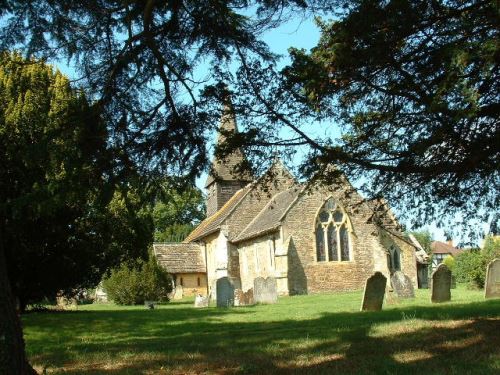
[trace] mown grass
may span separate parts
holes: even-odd
[[[279,304],[227,309],[193,309],[191,300],[168,304],[153,310],[146,310],[143,306],[121,307],[110,305],[87,305],[74,312],[52,312],[27,314],[23,318],[28,355],[37,369],[49,373],[82,374],[230,374],[332,373],[389,374],[489,374],[500,373],[500,300],[484,300],[482,292],[457,289],[452,291],[453,302],[441,304],[429,304],[429,290],[417,290],[417,298],[386,305],[382,312],[359,312],[362,292],[280,298]]]

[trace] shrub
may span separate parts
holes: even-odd
[[[455,263],[455,274],[458,282],[465,282],[474,287],[481,288],[484,286],[485,272],[486,263],[482,253],[477,250],[467,250],[457,256]]]
[[[455,274],[455,258],[450,255],[449,255],[444,258],[443,262],[448,268],[452,273],[453,274]]]
[[[109,277],[103,280],[103,288],[107,293],[109,299],[120,305],[127,305],[142,304],[147,300],[151,300],[164,302],[168,301],[168,295],[172,289],[172,285],[170,277],[166,271],[157,264],[154,256],[150,255],[149,260],[146,262],[139,260],[131,264],[124,263],[112,271]]]

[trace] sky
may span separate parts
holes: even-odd
[[[296,48],[302,48],[309,50],[315,46],[319,40],[320,34],[318,27],[314,23],[314,19],[293,20],[275,29],[269,31],[263,35],[263,39],[270,47],[272,52],[282,55],[278,67],[286,65],[290,61],[288,57],[288,49],[292,46]],[[438,227],[433,223],[430,224],[418,230],[429,230],[433,236],[435,240],[444,241],[446,240],[444,229]],[[75,71],[63,62],[60,62],[55,64],[61,71],[72,79],[77,78]],[[204,174],[196,180],[196,185],[204,191],[204,185],[207,175]],[[454,238],[454,244],[456,245],[465,239],[460,238]],[[487,224],[481,224],[484,231],[488,228]],[[398,216],[397,212],[394,213]]]

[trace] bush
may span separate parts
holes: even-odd
[[[455,274],[455,258],[450,255],[449,255],[444,258],[443,262],[448,268],[452,273],[453,274]]]
[[[483,288],[485,283],[486,269],[488,263],[492,260],[500,257],[500,238],[497,236],[487,236],[484,242],[483,249],[474,249],[466,251],[458,255],[455,261],[455,274],[458,282],[465,282],[474,287]]]
[[[114,301],[117,305],[132,305],[143,304],[146,300],[164,302],[168,302],[168,295],[172,289],[172,283],[170,277],[166,271],[157,264],[154,256],[150,255],[149,259],[146,263],[142,260],[138,260],[132,264],[123,263],[120,267],[111,271],[110,277],[103,279],[103,287],[107,294],[109,299]]]

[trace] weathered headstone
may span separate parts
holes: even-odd
[[[200,294],[197,294],[195,298],[194,307],[199,308],[209,307],[209,298],[207,295],[206,297]]]
[[[451,272],[445,264],[441,263],[435,270],[432,274],[431,281],[431,302],[436,303],[450,301],[451,299],[451,290],[450,292],[451,285]]]
[[[253,295],[255,303],[260,303],[273,304],[277,302],[277,283],[276,278],[272,277],[267,277],[265,280],[263,277],[259,277],[254,280],[254,286]]]
[[[414,298],[415,294],[413,284],[410,278],[401,271],[396,271],[391,277],[391,281],[394,291],[398,297],[403,298]]]
[[[485,285],[485,298],[500,298],[500,259],[497,258],[493,260],[488,264],[486,272]]]
[[[216,301],[217,307],[230,307],[234,305],[234,291],[235,289],[233,285],[230,281],[228,277],[224,277],[217,279],[216,286]]]
[[[180,285],[176,285],[173,297],[174,300],[179,300],[183,298],[183,286],[179,284]]]
[[[253,290],[252,288],[247,291],[248,292],[243,292],[243,290],[241,289],[235,289],[235,306],[244,306],[253,305],[254,303],[254,299]]]
[[[364,311],[380,311],[382,308],[386,288],[387,284],[387,278],[380,272],[374,272],[376,273],[366,280],[361,310]]]
[[[155,307],[157,303],[157,301],[145,301],[144,304],[147,309],[155,309]]]

